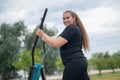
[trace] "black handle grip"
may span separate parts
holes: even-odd
[[[37,42],[39,37],[37,35],[33,46],[32,49],[31,56],[32,54],[32,66],[34,66],[34,53]],[[43,24],[48,10],[47,7],[44,12],[43,17],[41,19],[41,23],[39,28],[42,29],[43,29]]]
[[[47,7],[44,12],[43,17],[41,19],[41,23],[39,28],[42,29],[43,29],[43,24],[48,10]]]

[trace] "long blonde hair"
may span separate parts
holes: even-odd
[[[83,38],[83,46],[85,51],[89,50],[89,40],[88,35],[82,22],[76,13],[70,10],[65,11],[63,14],[66,13],[70,13],[71,14],[73,18],[75,18],[76,25],[78,25],[81,30]]]

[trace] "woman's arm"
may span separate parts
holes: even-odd
[[[42,40],[52,46],[52,47],[59,48],[68,42],[68,41],[60,36],[57,37],[53,36],[55,37],[51,37],[46,34],[40,29],[38,29],[36,33],[36,35],[37,35],[42,38]]]

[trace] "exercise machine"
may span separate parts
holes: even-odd
[[[42,63],[40,64],[34,62],[34,53],[35,49],[39,36],[36,36],[36,38],[34,42],[34,44],[32,48],[31,54],[32,58],[32,67],[31,65],[28,77],[28,80],[39,80],[39,79],[41,75],[42,80],[46,80],[45,72],[44,67],[44,60],[46,52],[45,49],[45,44],[43,41],[43,52]],[[39,28],[42,29],[43,29],[43,24],[48,10],[47,7],[44,12],[42,19],[41,17],[41,22]]]

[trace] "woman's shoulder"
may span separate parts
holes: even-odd
[[[69,26],[68,27],[68,28],[75,31],[79,31],[79,26],[75,25],[71,25]]]
[[[78,29],[80,28],[76,25],[70,25],[65,28],[68,28],[74,29]]]

